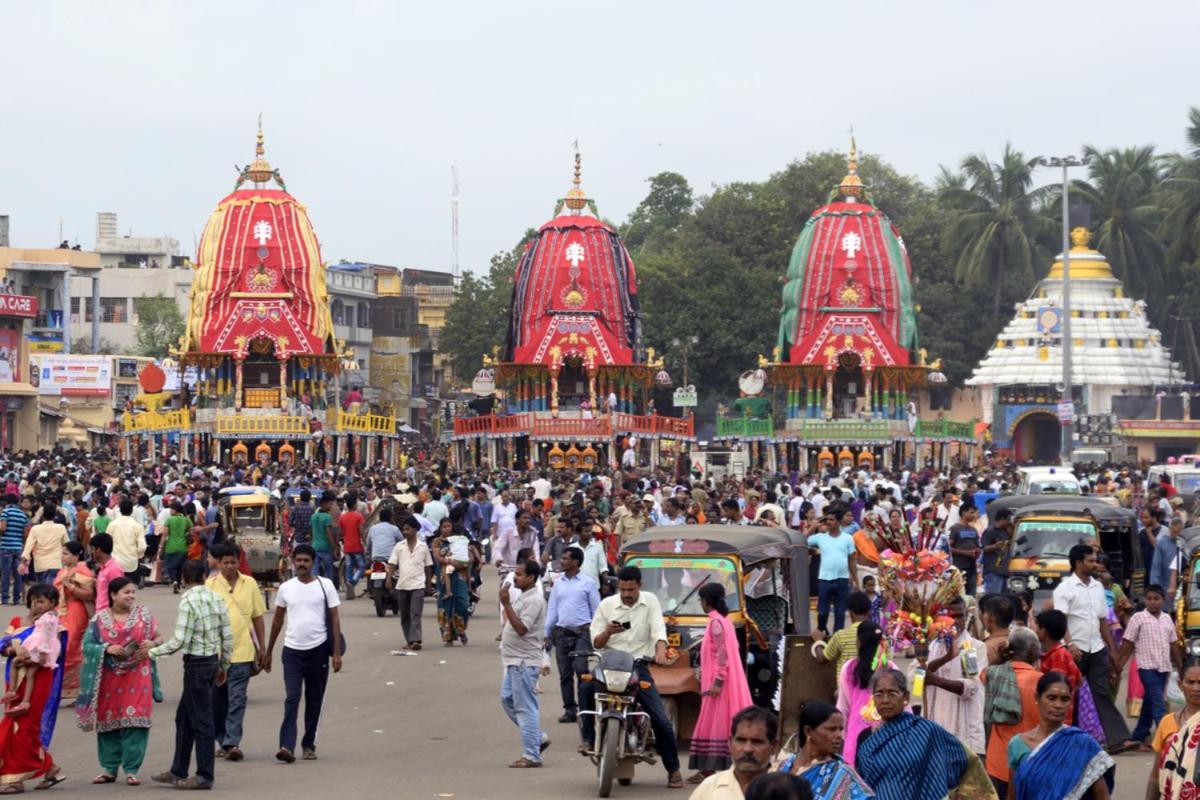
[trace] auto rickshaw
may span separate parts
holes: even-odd
[[[754,702],[769,708],[779,680],[776,645],[780,637],[793,632],[808,633],[808,552],[803,535],[785,529],[754,526],[720,525],[688,525],[672,527],[655,527],[629,537],[621,549],[619,563],[639,567],[643,577],[642,590],[657,595],[664,613],[670,654],[679,656],[670,666],[652,665],[651,673],[680,739],[690,739],[700,708],[700,685],[697,679],[701,643],[709,621],[701,606],[697,591],[712,580],[725,586],[729,620],[735,626]]]
[[[222,527],[226,536],[242,548],[253,577],[263,585],[273,585],[281,581],[283,532],[283,503],[264,488],[253,486],[236,486],[222,489],[217,499]]]
[[[1192,526],[1182,531],[1180,539],[1180,547],[1186,558],[1186,570],[1177,591],[1176,619],[1180,642],[1184,649],[1186,656],[1200,656],[1200,526]]]
[[[1031,590],[1036,605],[1040,605],[1070,572],[1069,550],[1077,544],[1093,542],[1099,545],[1104,563],[1113,580],[1133,596],[1139,596],[1145,584],[1147,565],[1143,564],[1137,539],[1136,516],[1131,510],[1114,506],[1102,498],[1090,496],[1060,496],[1031,495],[1002,498],[988,505],[989,517],[1005,508],[1013,512],[1013,520],[1007,553],[1007,588],[1011,591]]]

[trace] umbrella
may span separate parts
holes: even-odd
[[[399,432],[407,434],[415,434],[419,432],[407,424],[402,424],[398,428]]]

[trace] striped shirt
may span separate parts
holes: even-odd
[[[0,513],[0,517],[5,523],[4,533],[0,537],[0,550],[19,551],[23,549],[25,529],[29,519],[23,510],[17,505],[9,505]]]
[[[205,586],[194,586],[187,589],[181,596],[174,634],[170,640],[150,649],[149,656],[156,658],[182,650],[185,655],[201,657],[218,656],[222,670],[229,667],[233,646],[233,638],[228,610],[225,601],[217,594]]]

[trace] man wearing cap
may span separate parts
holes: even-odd
[[[644,500],[639,502],[637,495],[630,494],[625,498],[624,513],[620,515],[613,529],[619,543],[623,545],[629,537],[646,529],[649,525],[649,521],[645,513]]]

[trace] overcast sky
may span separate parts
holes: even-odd
[[[862,151],[879,154],[905,172],[927,179],[971,151],[997,155],[1007,139],[1030,155],[1077,153],[1083,144],[1183,148],[1187,106],[1200,104],[1196,50],[1190,38],[1200,27],[1200,5],[1190,2],[856,2],[458,2],[422,3],[291,0],[287,2],[47,1],[6,6],[0,68],[5,77],[0,103],[0,214],[10,214],[14,246],[54,246],[59,232],[91,248],[97,211],[116,211],[122,231],[177,237],[188,255],[209,213],[253,155],[255,116],[264,113],[268,159],[281,170],[291,192],[308,207],[328,262],[345,259],[433,269],[450,269],[450,165],[459,165],[461,191],[461,263],[464,270],[485,268],[492,253],[513,246],[525,228],[543,223],[569,184],[573,140],[584,150],[584,185],[607,218],[623,220],[645,194],[648,175],[678,170],[700,194],[729,181],[762,179],[810,151],[844,147],[852,124]]]

